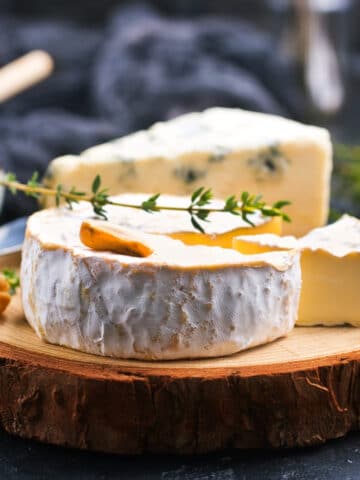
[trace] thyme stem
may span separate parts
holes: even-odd
[[[279,201],[271,206],[265,203],[260,195],[254,196],[246,192],[242,193],[239,201],[234,194],[226,199],[222,208],[211,206],[212,193],[210,189],[198,188],[191,196],[191,202],[189,206],[176,206],[158,205],[159,194],[153,195],[140,204],[123,203],[110,199],[106,189],[100,190],[101,178],[97,174],[92,185],[92,194],[77,191],[75,187],[68,191],[64,191],[61,185],[57,185],[57,189],[46,188],[37,181],[38,176],[36,171],[26,185],[17,181],[15,175],[10,173],[0,179],[0,185],[6,187],[14,194],[18,191],[24,192],[26,195],[34,197],[44,196],[55,197],[57,206],[62,198],[72,209],[72,204],[84,201],[91,203],[96,214],[106,219],[106,213],[104,206],[109,205],[126,208],[131,208],[146,211],[150,213],[161,211],[172,211],[187,212],[194,227],[199,231],[205,232],[199,221],[206,222],[211,213],[229,213],[235,215],[241,215],[244,221],[253,226],[248,216],[258,212],[267,217],[281,216],[286,222],[291,220],[281,209],[290,203],[286,201]]]

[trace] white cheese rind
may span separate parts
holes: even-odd
[[[265,247],[288,250],[296,249],[296,250],[316,252],[317,251],[322,251],[326,252],[330,255],[341,258],[350,255],[360,254],[360,219],[345,214],[338,220],[332,224],[322,227],[313,230],[303,237],[296,239],[295,237],[287,236],[283,237],[273,234],[268,234],[239,236],[238,238],[248,243]]]
[[[23,250],[21,274],[23,304],[26,317],[39,336],[47,341],[91,353],[122,358],[155,359],[195,358],[226,355],[273,340],[288,333],[292,329],[296,319],[301,279],[298,254],[293,251],[246,257],[234,251],[213,247],[188,247],[177,241],[159,236],[151,236],[159,251],[146,258],[135,258],[103,252],[94,252],[78,243],[78,231],[82,215],[64,213],[62,223],[60,213],[40,212],[30,218]]]
[[[301,250],[312,250],[310,251],[322,250],[336,257],[344,257],[348,255],[360,254],[360,219],[347,215],[343,215],[339,220],[325,227],[315,229],[307,234],[307,235],[299,239],[298,243]]]
[[[178,195],[188,195],[200,186],[211,187],[216,197],[222,198],[245,191],[263,195],[267,202],[272,203],[283,198],[292,202],[288,210],[293,222],[285,227],[285,233],[301,235],[325,223],[328,214],[332,157],[332,149],[328,132],[324,129],[305,125],[276,116],[244,111],[239,109],[213,108],[200,113],[191,113],[166,122],[158,123],[150,128],[86,150],[79,156],[70,155],[58,158],[52,161],[45,176],[45,183],[52,187],[59,183],[69,189],[75,184],[79,189],[88,191],[96,174],[101,174],[104,186],[109,187],[111,195],[126,192],[164,193]]]
[[[243,236],[241,235],[237,237],[240,240],[256,246],[287,250],[294,249],[299,249],[299,239],[292,236],[281,236],[274,234],[262,234],[258,235],[249,235]]]

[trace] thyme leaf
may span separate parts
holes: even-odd
[[[20,286],[20,279],[16,271],[11,269],[3,269],[2,273],[9,285],[10,289],[9,291],[10,295],[14,295],[16,293],[16,289]]]

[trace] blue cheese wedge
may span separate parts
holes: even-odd
[[[178,195],[188,195],[200,186],[211,187],[216,197],[222,198],[245,191],[262,194],[270,204],[282,198],[293,202],[288,211],[293,223],[285,226],[285,232],[299,236],[325,223],[328,214],[330,177],[332,166],[332,152],[329,134],[325,129],[305,125],[276,116],[250,112],[238,109],[213,108],[200,113],[186,114],[170,121],[156,124],[150,128],[86,150],[79,156],[69,155],[57,158],[51,162],[44,179],[47,186],[55,187],[58,183],[69,189],[75,184],[79,190],[88,191],[95,176],[100,173],[104,186],[109,187],[111,195],[125,192],[164,193]]]
[[[272,234],[248,236],[242,236],[234,239],[234,248],[245,254],[252,254],[297,249],[301,251],[302,285],[298,321],[298,325],[322,325],[331,326],[345,324],[360,326],[360,219],[345,215],[335,223],[324,227],[315,229],[307,235],[299,239],[290,236],[286,237],[280,237]]]
[[[100,355],[148,360],[223,356],[273,340],[289,333],[296,321],[301,281],[298,252],[281,252],[250,256],[243,255],[234,250],[219,247],[191,246],[163,235],[154,235],[119,227],[119,219],[114,212],[109,212],[109,221],[103,233],[111,234],[110,244],[114,246],[113,237],[119,228],[121,251],[130,251],[130,255],[101,250],[101,235],[92,239],[82,235],[87,244],[94,245],[96,249],[83,244],[80,237],[81,226],[94,215],[89,205],[80,204],[72,211],[65,208],[42,210],[29,218],[22,256],[21,275],[23,306],[27,320],[41,338],[49,342]],[[145,256],[135,256],[134,243],[147,248]],[[125,235],[129,235],[130,249],[124,248]],[[109,237],[103,245],[109,247]]]

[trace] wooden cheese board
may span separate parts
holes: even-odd
[[[20,297],[17,293],[9,308],[0,318],[0,424],[9,433],[59,445],[124,454],[157,453],[161,452],[191,454],[234,448],[290,447],[319,444],[360,427],[360,329],[348,327],[324,328],[297,328],[287,337],[267,345],[228,357],[190,361],[149,362],[117,360],[90,355],[42,342],[27,324],[23,314]],[[0,260],[1,267],[18,261],[18,255]]]

